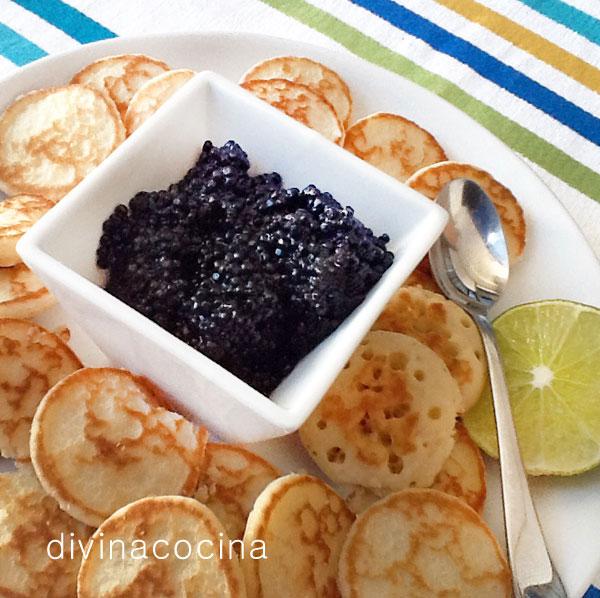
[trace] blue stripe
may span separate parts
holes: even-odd
[[[45,51],[19,34],[15,31],[4,24],[0,22],[0,54],[18,66],[22,66],[30,62],[48,55]]]
[[[424,41],[435,49],[452,57],[467,65],[484,77],[536,107],[597,145],[600,145],[600,119],[586,111],[513,68],[505,64],[466,40],[456,36],[421,16],[390,0],[351,0],[356,4],[368,10],[398,28]]]
[[[584,598],[600,598],[600,591],[597,587],[591,586],[587,591],[583,597]]]
[[[559,23],[595,43],[600,45],[600,20],[566,3],[559,0],[519,0],[524,4],[535,10],[541,14]]]
[[[13,0],[19,5],[50,23],[81,43],[87,43],[109,38],[117,37],[114,33],[73,7],[59,0]]]

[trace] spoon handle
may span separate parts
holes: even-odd
[[[481,333],[487,356],[498,440],[505,528],[509,560],[513,577],[513,586],[516,597],[566,597],[566,593],[550,559],[529,490],[526,473],[522,462],[508,394],[501,356],[498,349],[493,329],[487,317],[480,313],[472,313]]]

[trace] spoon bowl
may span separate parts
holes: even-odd
[[[446,295],[454,301],[462,305],[481,306],[488,308],[494,304],[503,292],[508,282],[510,269],[507,247],[500,219],[493,204],[478,184],[466,179],[456,179],[447,184],[436,198],[436,202],[448,212],[450,217],[449,222],[438,242],[432,247],[430,254],[431,264],[438,283]]]

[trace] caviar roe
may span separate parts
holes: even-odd
[[[310,185],[304,189],[284,188],[279,173],[249,174],[248,156],[233,140],[218,148],[207,140],[197,161],[182,179],[165,190],[136,193],[127,206],[119,205],[105,222],[97,253],[97,265],[106,271],[106,290],[262,392],[268,395],[303,357],[337,327],[355,309],[393,261],[393,254],[386,250],[388,235],[377,237],[355,217],[352,207],[342,207],[330,194]]]

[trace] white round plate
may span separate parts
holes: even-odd
[[[71,52],[41,59],[0,82],[0,110],[22,93],[42,87],[66,84],[74,73],[94,59],[117,53],[145,53],[164,60],[173,67],[215,71],[235,81],[255,62],[276,55],[303,55],[317,59],[339,72],[349,85],[354,99],[354,120],[374,111],[396,112],[415,121],[434,134],[446,151],[449,159],[470,162],[487,170],[512,190],[523,206],[528,227],[527,247],[523,261],[514,268],[506,294],[496,309],[498,314],[513,305],[538,299],[563,298],[600,306],[600,265],[578,228],[557,199],[527,166],[500,141],[463,113],[435,95],[400,77],[346,53],[339,53],[304,43],[260,35],[216,33],[160,35],[109,40],[81,47]],[[600,569],[600,469],[580,476],[565,479],[541,478],[532,480],[534,495],[551,553],[571,597],[580,598]],[[252,447],[286,470],[317,471],[295,437],[287,437]],[[38,320],[48,326],[67,325],[72,328],[72,345],[86,365],[101,365],[106,361],[91,342],[57,306]],[[496,464],[489,463],[489,490],[485,516],[496,533],[502,538],[502,516]],[[0,469],[10,467],[8,462],[0,463]]]

